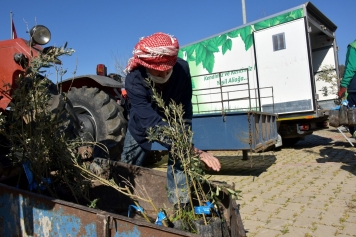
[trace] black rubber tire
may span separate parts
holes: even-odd
[[[107,155],[104,151],[97,146],[94,149],[94,157],[108,158],[115,160],[120,160],[120,156],[122,152],[127,126],[127,122],[123,115],[123,108],[105,92],[97,88],[91,88],[83,87],[81,88],[72,88],[68,93],[68,97],[72,104],[75,112],[79,116],[79,120],[81,116],[87,116],[92,122],[95,133],[95,141],[104,144],[109,149],[109,158]]]
[[[65,135],[67,139],[73,139],[79,135],[80,128],[78,123],[76,123],[77,119],[74,113],[72,105],[70,101],[66,99],[65,100],[65,95],[61,94],[57,94],[51,93],[51,97],[48,102],[48,108],[52,113],[52,120],[56,120],[57,121],[58,129],[58,135],[59,137],[61,133]]]
[[[299,137],[294,137],[296,138],[282,138],[282,146],[285,147],[291,147],[295,145],[300,139]]]

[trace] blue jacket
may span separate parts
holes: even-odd
[[[151,150],[151,143],[148,142],[147,135],[147,129],[156,125],[161,126],[167,125],[167,122],[163,122],[164,115],[162,111],[152,99],[153,92],[146,83],[145,78],[147,78],[146,69],[143,67],[139,67],[130,72],[126,77],[125,86],[131,106],[130,106],[128,128],[133,137],[144,150]],[[172,98],[177,104],[182,104],[185,112],[183,118],[191,126],[192,114],[192,105],[191,101],[192,97],[192,86],[190,72],[188,63],[182,59],[178,58],[177,63],[174,65],[172,74],[168,81],[164,84],[156,84],[156,88],[159,93],[162,93],[162,98],[167,106]],[[169,149],[171,145],[167,144],[161,144]]]

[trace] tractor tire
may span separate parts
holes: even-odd
[[[78,118],[75,116],[71,102],[65,99],[65,95],[61,94],[51,93],[51,98],[49,99],[47,109],[52,113],[51,120],[56,122],[58,125],[58,134],[56,135],[64,134],[67,139],[73,139],[80,134],[80,126],[78,122]]]
[[[109,155],[99,146],[94,146],[93,157],[109,158],[112,160],[120,160],[120,156],[122,152],[127,126],[127,122],[123,115],[123,108],[105,92],[97,88],[91,88],[84,87],[80,88],[71,88],[67,95],[73,106],[75,112],[84,127],[84,131],[90,133],[92,137],[97,142],[105,145],[109,151]]]

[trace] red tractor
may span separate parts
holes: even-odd
[[[109,150],[111,159],[117,160],[120,154],[122,149],[127,126],[127,121],[125,118],[125,96],[122,91],[123,85],[121,76],[116,74],[107,75],[105,65],[98,65],[97,70],[97,75],[88,75],[78,76],[58,83],[57,88],[66,94],[73,106],[74,110],[73,118],[80,124],[82,130],[89,132],[96,141],[104,144]],[[15,82],[20,75],[24,76],[29,62],[42,53],[54,48],[53,46],[43,48],[50,40],[51,35],[49,30],[45,26],[37,25],[30,30],[30,40],[19,38],[2,41],[0,41],[0,111],[4,112],[11,106],[13,89],[16,85]],[[103,157],[100,151],[94,152],[94,156]]]

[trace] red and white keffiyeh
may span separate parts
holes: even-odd
[[[145,38],[141,38],[134,48],[133,53],[133,57],[129,59],[128,64],[125,70],[126,74],[134,69],[139,66],[142,66],[160,71],[164,71],[168,70],[172,68],[176,62],[179,49],[179,45],[178,40],[174,37],[170,35],[163,33],[159,32]]]

